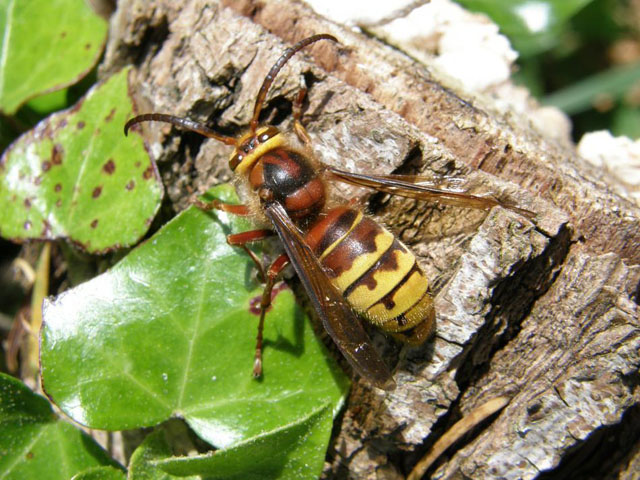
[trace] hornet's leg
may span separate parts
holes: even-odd
[[[262,376],[262,365],[263,331],[265,315],[267,310],[271,304],[271,294],[276,281],[279,275],[289,262],[289,260],[286,254],[281,255],[274,261],[266,272],[261,260],[246,245],[250,243],[263,240],[275,234],[272,230],[264,229],[258,229],[229,235],[227,237],[228,244],[234,246],[238,246],[244,249],[257,266],[262,281],[266,282],[263,292],[260,305],[260,316],[256,341],[255,357],[253,371],[253,376],[257,378]],[[193,203],[199,208],[206,210],[210,210],[215,209],[238,215],[245,216],[250,215],[249,208],[245,205],[236,205],[228,204],[215,200],[207,203],[197,199]]]
[[[264,288],[260,305],[260,317],[256,342],[255,356],[253,370],[253,375],[256,379],[262,376],[262,360],[263,338],[263,331],[265,315],[267,310],[271,304],[271,296],[272,290],[277,278],[281,272],[289,262],[288,255],[282,254],[272,263],[267,272],[266,284]]]
[[[200,209],[205,211],[216,210],[225,211],[225,212],[240,216],[247,216],[251,215],[250,209],[247,205],[235,204],[230,204],[222,202],[219,200],[215,199],[209,202],[203,201],[197,198],[196,198],[191,201],[191,203]]]
[[[258,270],[260,281],[265,281],[266,277],[264,267],[262,263],[255,253],[248,248],[246,244],[257,241],[260,241],[275,233],[269,230],[259,229],[226,236],[229,245],[241,247],[246,252],[255,264]],[[225,203],[215,199],[209,202],[205,202],[197,198],[192,200],[192,204],[201,209],[207,211],[215,209],[239,216],[250,216],[251,212],[247,205]]]
[[[259,280],[264,283],[267,279],[264,267],[262,262],[253,251],[248,248],[246,244],[263,240],[275,234],[273,231],[264,229],[255,230],[247,231],[235,234],[231,234],[227,236],[227,243],[232,246],[237,246],[243,249],[255,263],[259,273]]]
[[[294,130],[299,139],[307,148],[311,149],[311,140],[306,130],[301,121],[302,113],[302,105],[307,92],[307,88],[303,86],[300,90],[294,102],[292,107],[294,122]]]

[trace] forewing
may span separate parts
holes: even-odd
[[[355,173],[341,170],[327,165],[326,169],[337,180],[359,186],[370,188],[387,193],[422,200],[429,200],[444,204],[470,208],[489,209],[495,206],[500,206],[516,212],[528,218],[533,218],[535,213],[498,200],[491,196],[480,196],[467,193],[457,188],[446,188],[435,186],[433,181],[425,177],[397,175],[376,175]]]
[[[275,202],[266,206],[265,213],[272,223],[284,246],[285,250],[326,330],[352,366],[360,375],[376,386],[387,390],[396,387],[392,376],[383,361],[373,347],[368,336],[355,313],[351,309],[340,292],[331,283],[319,261],[281,205]]]

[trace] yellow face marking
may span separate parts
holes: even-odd
[[[349,230],[337,240],[330,245],[321,255],[319,259],[321,261],[334,250],[337,245],[348,235],[352,232],[361,221],[363,217],[362,212],[358,211],[357,217],[354,220],[349,228]]]
[[[414,257],[402,244],[403,249],[397,249],[392,252],[398,265],[396,269],[392,271],[386,270],[380,270],[369,273],[375,282],[375,287],[371,291],[367,285],[361,285],[357,287],[351,292],[347,298],[348,301],[357,312],[364,312],[390,292],[398,283],[411,269],[416,261]]]
[[[249,171],[252,166],[267,152],[276,148],[284,146],[285,142],[284,136],[280,133],[278,133],[263,143],[259,144],[255,149],[245,154],[237,149],[235,149],[230,158],[233,159],[236,154],[240,153],[244,155],[243,159],[236,167],[235,171],[240,174],[244,174]],[[249,133],[239,140],[239,144],[251,136]],[[255,134],[258,136],[265,130],[261,129]]]
[[[415,271],[399,289],[395,293],[392,298],[395,305],[389,310],[381,301],[367,310],[366,315],[372,322],[378,325],[384,324],[388,319],[392,319],[408,311],[426,292],[428,287],[427,279],[421,271]]]
[[[375,236],[375,251],[359,255],[355,258],[351,267],[333,280],[334,285],[338,288],[340,292],[343,292],[364,273],[377,262],[384,252],[392,245],[394,238],[392,234],[385,230],[383,230]]]

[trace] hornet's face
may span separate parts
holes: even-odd
[[[282,145],[284,140],[282,135],[276,127],[270,126],[265,126],[257,129],[254,135],[250,131],[238,141],[238,145],[234,150],[229,161],[229,165],[232,170],[237,173],[247,173],[260,157],[269,151]]]

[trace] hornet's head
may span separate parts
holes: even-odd
[[[284,138],[279,129],[273,126],[261,126],[254,132],[250,131],[242,137],[238,139],[236,147],[230,157],[229,164],[231,170],[239,174],[247,173],[259,158],[269,151],[274,149],[283,145]]]

